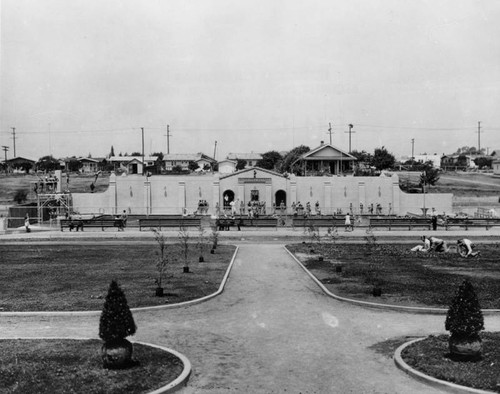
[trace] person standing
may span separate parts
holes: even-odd
[[[30,222],[29,215],[30,214],[26,213],[24,222],[25,228],[27,233],[31,232],[30,226]]]
[[[436,214],[433,214],[431,217],[432,230],[434,231],[438,230],[437,229],[438,218]]]
[[[350,215],[348,211],[345,216],[345,231],[352,231],[352,225]]]

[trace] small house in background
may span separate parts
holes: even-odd
[[[443,155],[441,158],[441,168],[444,170],[452,170],[450,171],[458,170],[465,171],[471,169],[476,168],[473,157],[469,155]]]
[[[9,172],[14,173],[29,173],[33,169],[36,162],[32,160],[22,157],[15,157],[4,162],[3,169]]]
[[[231,174],[235,172],[236,170],[237,161],[226,159],[225,160],[219,161],[218,164],[218,172],[221,174]]]
[[[330,144],[326,144],[322,141],[320,146],[305,153],[296,160],[292,165],[297,165],[300,169],[303,176],[328,175],[340,175],[353,172],[353,163],[358,160],[348,153]]]
[[[420,163],[422,163],[431,162],[434,168],[439,168],[441,167],[441,163],[442,155],[434,154],[419,154],[421,155],[416,155],[414,156],[414,160]]]
[[[239,160],[243,160],[247,163],[246,164],[245,168],[252,167],[256,166],[258,161],[262,159],[262,154],[254,152],[249,152],[251,153],[229,153],[226,158],[226,159],[237,162]]]
[[[218,162],[210,157],[200,152],[199,153],[169,154],[164,155],[163,160],[165,164],[165,171],[172,171],[176,167],[180,167],[184,171],[189,170],[189,163],[194,162],[197,164],[199,169],[211,168]]]
[[[101,165],[102,159],[92,158],[81,158],[77,160],[81,165],[80,172],[86,174],[93,174],[101,170]]]

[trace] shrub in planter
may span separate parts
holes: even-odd
[[[478,332],[484,329],[484,320],[480,305],[472,284],[469,280],[465,280],[459,287],[448,311],[445,323],[445,329],[450,331],[449,348],[451,355],[458,359],[468,360],[469,359],[476,359],[481,356],[482,346],[482,342]]]
[[[112,280],[110,284],[103,308],[100,318],[99,332],[99,336],[104,342],[101,351],[101,356],[104,368],[115,369],[119,369],[128,367],[132,365],[132,344],[125,338],[136,333],[136,326],[124,293],[115,280]]]

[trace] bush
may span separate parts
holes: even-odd
[[[26,201],[27,199],[28,193],[27,191],[22,189],[18,189],[15,194],[13,200],[19,204],[20,204]]]
[[[470,338],[477,337],[480,331],[484,329],[484,320],[480,305],[472,284],[469,280],[464,280],[462,284],[459,287],[448,311],[445,323],[445,329],[449,331],[453,337],[460,338]]]
[[[119,341],[126,338],[127,336],[135,334],[136,330],[136,326],[132,314],[130,310],[124,293],[115,280],[112,280],[110,284],[101,315],[99,329],[99,337],[107,343]]]

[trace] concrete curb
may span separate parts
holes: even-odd
[[[160,388],[150,392],[147,394],[157,394],[172,393],[187,385],[192,369],[191,363],[187,357],[181,353],[172,349],[140,341],[132,341],[130,342],[159,349],[172,354],[181,360],[184,366],[183,370],[177,378]],[[85,341],[95,339],[97,338],[66,337],[25,337],[3,338],[2,336],[1,340],[31,340],[35,339],[42,340],[51,340],[55,339],[72,340]]]
[[[130,308],[131,312],[136,312],[156,310],[171,309],[185,307],[187,307],[207,301],[219,295],[223,292],[225,286],[237,255],[239,248],[237,245],[230,263],[217,291],[201,298],[169,305],[161,305],[146,307]],[[100,315],[101,311],[34,311],[30,312],[0,312],[0,316],[89,316]]]
[[[283,246],[288,253],[311,278],[323,291],[327,295],[339,301],[346,302],[359,306],[394,311],[421,314],[446,315],[448,309],[440,308],[420,307],[398,306],[400,305],[385,304],[363,301],[339,296],[329,291],[288,249],[286,246]],[[495,315],[500,313],[500,309],[482,309],[483,315]]]
[[[490,394],[495,392],[476,389],[446,381],[435,378],[418,371],[407,364],[402,357],[402,351],[407,347],[417,342],[424,340],[426,338],[418,338],[405,343],[396,349],[394,356],[394,361],[397,367],[412,377],[418,380],[436,388],[445,390],[449,392],[461,394],[465,393],[486,394]]]

